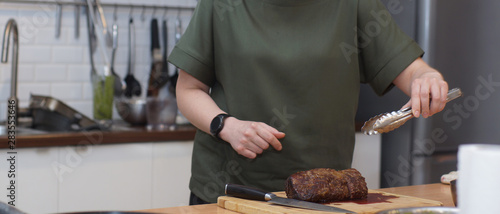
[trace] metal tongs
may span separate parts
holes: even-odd
[[[365,133],[363,134],[372,135],[382,133],[386,133],[396,129],[401,126],[410,119],[414,117],[410,107],[399,110],[387,113],[380,114],[376,116],[371,118],[367,121],[366,121],[361,129]],[[458,87],[453,89],[449,90],[446,101],[448,102],[462,96],[462,92]]]

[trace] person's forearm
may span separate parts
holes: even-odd
[[[196,81],[192,76],[183,71],[180,71],[179,78],[176,89],[177,97],[177,101],[179,109],[184,116],[195,126],[206,133],[210,133],[210,128],[209,128],[211,120],[217,115],[223,112],[208,94],[209,88],[205,85],[201,85],[197,81],[194,85],[192,81]]]
[[[279,151],[283,148],[279,139],[285,138],[285,134],[270,126],[262,122],[248,121],[242,121],[230,116],[225,121],[225,126],[219,133],[218,137],[229,143],[236,152],[241,155],[251,159],[255,158],[265,150],[272,146],[275,150]],[[206,133],[210,133],[210,124],[214,117],[223,112],[217,105],[209,95],[209,87],[186,72],[181,70],[179,76],[176,89],[178,106],[183,115],[195,126]]]
[[[438,71],[431,67],[420,58],[418,58],[412,63],[395,79],[393,83],[402,91],[409,96],[411,96],[411,88],[412,84],[411,84],[415,79],[420,77],[424,74],[430,74],[435,75],[435,78],[443,79],[441,75]]]

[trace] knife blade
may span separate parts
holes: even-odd
[[[233,184],[226,184],[225,189],[225,194],[227,195],[245,199],[264,201],[285,206],[324,211],[342,213],[355,213],[355,212],[348,210],[336,207],[310,202],[293,199],[279,197],[272,193],[268,192],[255,188],[241,185]]]

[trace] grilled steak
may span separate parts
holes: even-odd
[[[288,177],[285,183],[285,191],[288,198],[320,203],[326,203],[345,200],[366,198],[368,194],[368,189],[364,177],[362,177],[361,173],[355,169],[348,169],[339,171],[327,168],[319,168],[306,171],[298,172]]]

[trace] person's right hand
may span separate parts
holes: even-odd
[[[219,133],[219,137],[231,144],[232,148],[239,154],[245,157],[252,159],[256,158],[258,154],[262,154],[264,150],[268,149],[270,145],[279,152],[282,148],[282,145],[278,139],[284,138],[285,134],[266,124],[261,122],[245,121],[239,120],[233,117],[228,117],[225,121],[224,129]]]

